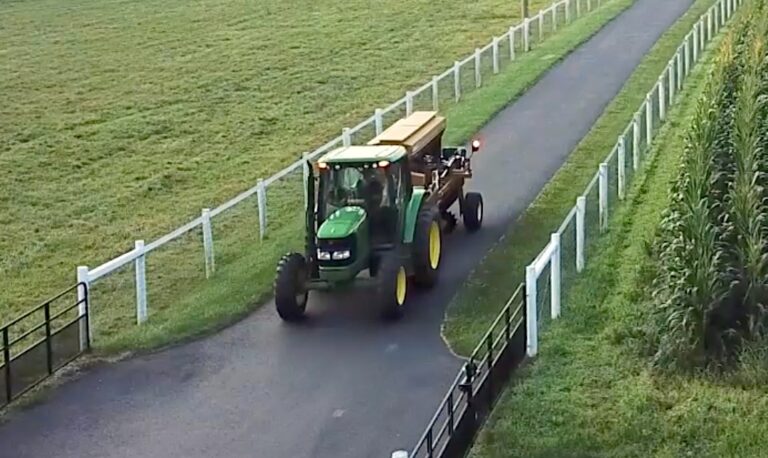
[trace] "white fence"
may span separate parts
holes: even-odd
[[[135,271],[134,285],[137,323],[142,324],[148,319],[147,278],[147,255],[194,231],[202,230],[203,263],[199,267],[205,271],[205,278],[211,277],[216,271],[215,241],[212,228],[218,217],[229,212],[238,205],[255,197],[256,204],[252,212],[258,214],[259,239],[263,239],[270,229],[269,220],[268,189],[290,176],[298,179],[298,173],[302,171],[305,160],[314,158],[338,146],[362,143],[368,141],[399,118],[419,109],[436,110],[442,109],[445,105],[458,103],[466,93],[481,87],[486,79],[499,72],[504,64],[514,61],[518,54],[529,51],[549,34],[602,5],[602,0],[559,0],[534,16],[512,27],[504,34],[494,38],[486,46],[476,49],[472,55],[455,62],[453,66],[413,91],[407,91],[404,97],[388,106],[374,111],[372,116],[353,127],[342,129],[340,135],[313,151],[302,154],[302,158],[270,177],[258,180],[255,186],[241,193],[218,207],[211,209],[202,209],[201,215],[186,224],[150,243],[136,240],[133,249],[95,268],[80,266],[77,270],[77,280],[92,287],[95,283],[132,264]],[[98,301],[94,299],[95,309],[99,309]]]
[[[705,47],[741,4],[744,0],[718,0],[696,23],[676,52],[628,126],[618,139],[614,148],[601,164],[584,192],[576,199],[576,203],[548,244],[525,271],[527,332],[527,355],[532,358],[538,354],[538,333],[543,313],[547,308],[544,302],[547,291],[549,298],[549,317],[554,320],[560,316],[563,278],[570,279],[583,270],[587,256],[588,242],[607,229],[609,217],[618,202],[624,199],[627,187],[647,155],[655,133],[666,118],[667,109],[674,101],[686,78],[701,56]],[[568,262],[562,262],[565,256]]]

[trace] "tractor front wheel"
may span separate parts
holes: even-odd
[[[482,196],[480,193],[470,192],[465,194],[462,211],[464,224],[468,231],[473,232],[479,229],[482,225],[484,209]]]
[[[437,283],[439,267],[440,267],[442,246],[442,232],[439,212],[437,208],[431,205],[422,208],[418,215],[415,229],[413,253],[414,257],[414,280],[417,285],[428,288],[433,286]]]
[[[304,318],[308,296],[308,291],[306,287],[307,273],[307,266],[304,256],[298,253],[290,253],[282,257],[278,264],[276,278],[274,284],[274,289],[275,303],[278,314],[283,320],[291,322],[299,321]]]
[[[383,317],[389,319],[399,319],[403,314],[404,308],[407,297],[408,281],[405,268],[396,251],[385,255],[381,260],[378,271],[378,279],[377,294],[381,312]]]

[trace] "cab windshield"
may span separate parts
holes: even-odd
[[[365,209],[370,215],[383,207],[395,207],[399,184],[398,166],[392,163],[386,167],[375,167],[369,164],[365,165],[346,165],[338,167],[334,165],[330,166],[321,176],[322,203],[321,216],[323,220],[339,209],[346,206],[359,206]]]

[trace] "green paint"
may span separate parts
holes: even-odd
[[[412,196],[408,204],[406,211],[403,240],[404,243],[412,243],[414,235],[416,221],[421,207],[421,203],[427,191],[422,187],[414,187]]]
[[[365,210],[357,206],[350,206],[340,208],[330,215],[321,225],[316,236],[320,239],[331,239],[344,238],[356,232],[359,227],[367,218]]]

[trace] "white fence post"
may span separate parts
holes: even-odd
[[[571,20],[570,15],[570,6],[571,0],[566,0],[565,3],[565,23],[566,25],[570,23]]]
[[[652,142],[653,130],[653,104],[652,99],[650,93],[646,97],[645,105],[646,109],[646,145],[649,150]]]
[[[618,198],[623,201],[625,197],[626,187],[626,146],[625,141],[623,133],[618,140],[618,152],[617,150],[618,158],[617,176],[618,180]]]
[[[135,243],[135,248],[138,252],[138,257],[134,260],[135,265],[136,309],[137,324],[142,325],[147,319],[147,303],[145,249],[144,242],[143,240],[137,240]]]
[[[539,42],[543,42],[544,32],[544,26],[543,28],[544,20],[544,14],[543,10],[540,10],[538,14],[538,28]]]
[[[718,27],[722,27],[723,26],[725,22],[724,5],[724,1],[719,1],[717,5],[718,13]]]
[[[432,105],[433,111],[439,111],[439,101],[438,84],[439,80],[438,80],[437,76],[433,76],[432,81],[431,87],[432,101]]]
[[[266,233],[267,221],[267,217],[266,188],[263,179],[259,179],[257,183],[257,199],[259,218],[260,240],[264,240],[263,239]]]
[[[514,27],[510,27],[509,30],[509,41],[510,55],[510,59],[511,61],[515,60],[516,56],[515,46],[515,42],[516,28]]]
[[[687,77],[690,71],[691,60],[690,45],[690,35],[688,35],[685,40],[684,46],[685,58],[685,63],[684,76],[686,76]]]
[[[91,302],[90,285],[89,270],[87,266],[78,266],[76,272],[78,284],[82,283],[85,287],[78,287],[77,290],[78,309],[80,345],[80,351],[84,351],[90,347],[92,330],[90,327],[90,300]]]
[[[720,10],[719,5],[714,5],[713,8],[713,33],[715,34],[719,31],[720,25]]]
[[[676,55],[677,65],[677,89],[678,91],[682,90],[684,77],[683,76],[683,47],[679,47]]]
[[[698,61],[699,52],[700,44],[700,22],[697,22],[693,29],[693,57],[692,62],[695,63]]]
[[[351,138],[350,129],[348,128],[343,128],[342,131],[342,140],[343,146],[350,146],[351,144]]]
[[[557,13],[558,4],[556,4],[551,7],[552,12],[552,24],[553,32],[557,31],[558,20]]]
[[[309,191],[308,182],[311,175],[311,171],[309,163],[309,152],[304,152],[302,155],[302,168],[304,196],[305,209],[308,204],[309,200]]]
[[[725,1],[721,1],[720,4],[720,25],[724,27],[727,18],[726,13],[725,6]]]
[[[608,226],[608,167],[607,163],[601,163],[599,167],[599,178],[598,182],[599,188],[598,187],[599,195],[599,219],[600,231],[602,232],[606,230]]]
[[[575,0],[576,6],[576,18],[578,19],[581,15],[581,4],[580,6],[581,0]]]
[[[556,319],[560,317],[561,311],[561,257],[560,234],[556,232],[551,235],[551,242],[554,246],[554,250],[550,262],[551,302],[551,313],[552,319]]]
[[[499,73],[499,38],[494,36],[492,43],[492,49],[493,71],[494,75]]]
[[[535,266],[531,265],[526,267],[526,301],[527,353],[528,357],[534,357],[537,355],[538,347],[537,323],[538,319],[537,312],[537,279]]]
[[[459,61],[455,61],[453,71],[454,82],[454,86],[455,102],[459,102],[461,95],[461,78],[460,80],[461,65]]]
[[[713,32],[713,11],[714,10],[710,9],[707,14],[707,42],[711,41]]]
[[[670,106],[674,101],[674,99],[676,92],[676,88],[677,58],[673,57],[669,65],[668,83],[669,87],[669,102]]]
[[[661,77],[658,81],[659,90],[658,94],[659,108],[659,116],[661,122],[666,118],[666,94],[665,87],[664,83],[666,78],[666,74],[664,72]],[[669,66],[667,69],[669,70]]]
[[[375,131],[376,135],[380,135],[382,133],[383,129],[383,113],[382,109],[376,108],[374,114],[374,119]]]
[[[523,23],[523,51],[526,52],[530,51],[530,18],[524,18]]]
[[[210,278],[215,271],[215,259],[212,233],[210,209],[204,208],[202,211],[202,226],[204,250],[205,272],[206,278]]]
[[[474,55],[474,68],[476,88],[480,87],[482,82],[481,77],[481,52],[480,48],[476,48]]]
[[[579,273],[583,271],[585,264],[585,225],[586,203],[586,197],[582,195],[577,198],[576,203],[576,269]]]
[[[591,0],[587,0],[587,10],[588,12],[591,11],[592,7]]]
[[[410,116],[413,112],[413,92],[411,91],[406,91],[405,104],[406,102],[406,116]]]
[[[636,113],[633,120],[633,150],[632,154],[633,168],[634,171],[637,171],[639,167],[640,138],[640,122],[639,113]]]

